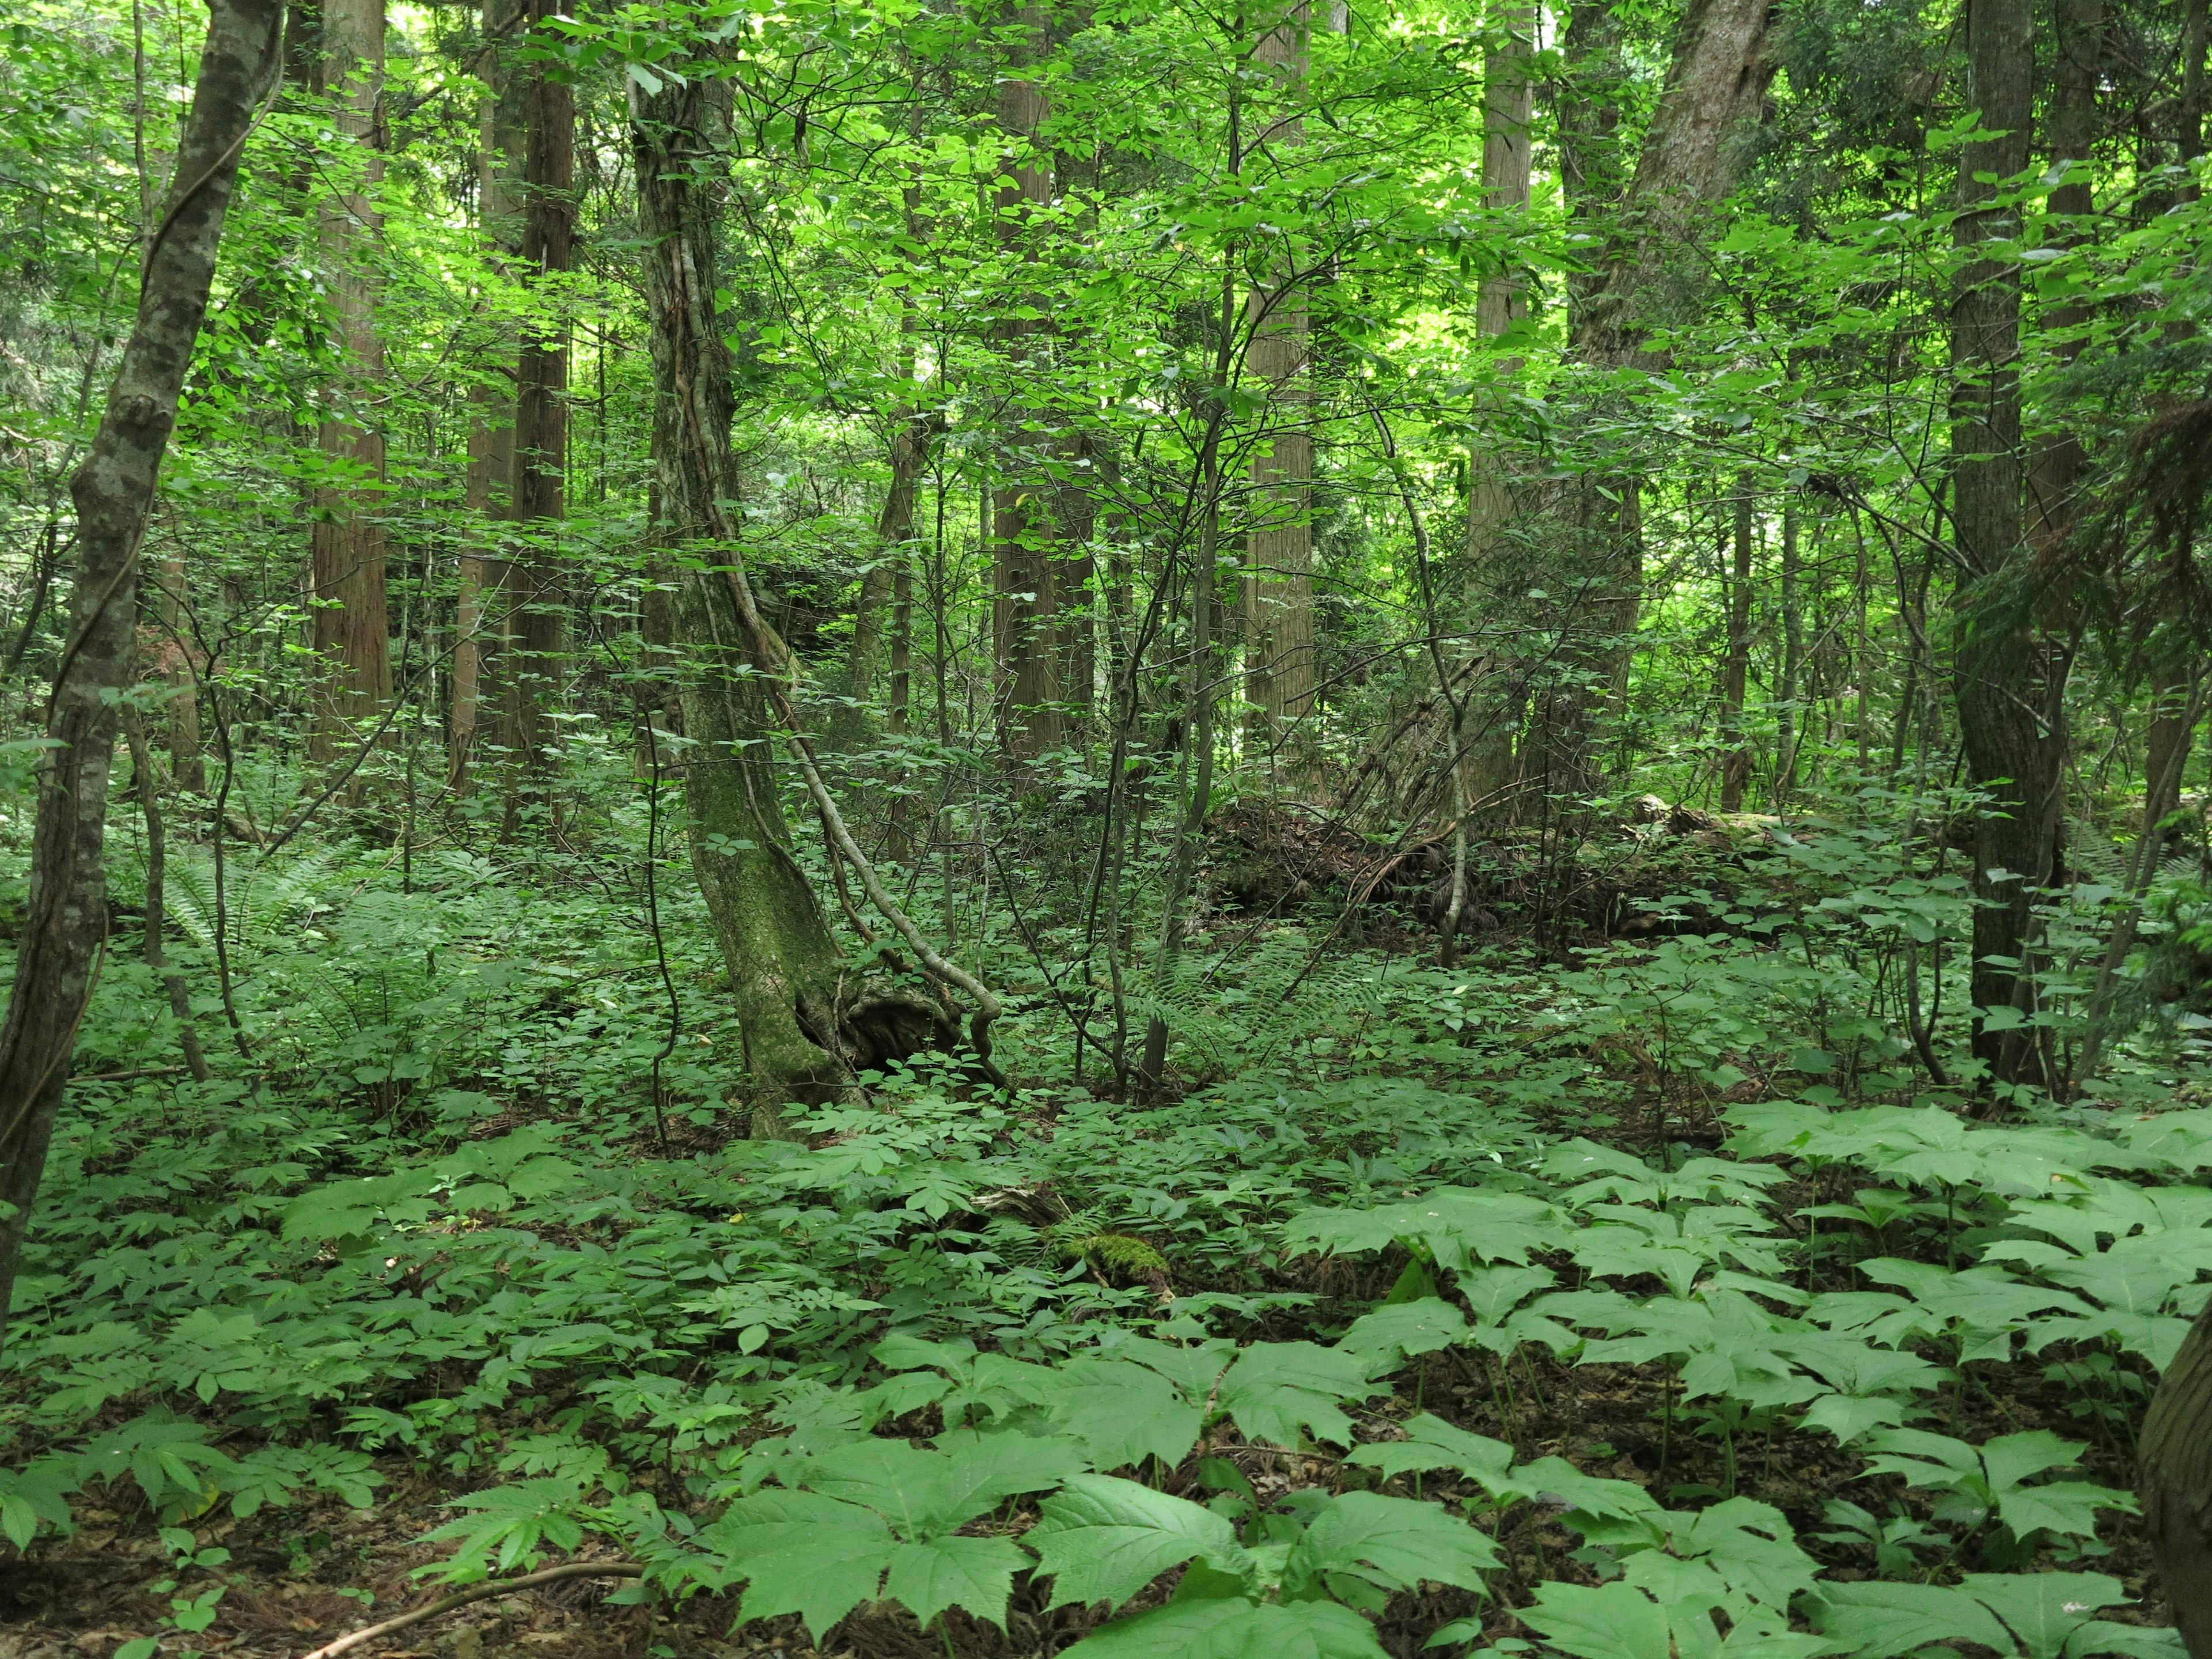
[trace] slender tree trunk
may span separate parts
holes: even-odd
[[[1527,213],[1531,199],[1534,78],[1528,71],[1535,45],[1536,12],[1521,0],[1506,0],[1495,15],[1504,33],[1486,53],[1485,65],[1485,125],[1482,180],[1486,206],[1504,213]],[[1500,441],[1489,452],[1471,453],[1468,491],[1468,544],[1474,590],[1480,600],[1508,592],[1508,570],[1513,554],[1510,530],[1519,507],[1513,464]],[[1454,733],[1455,750],[1465,749],[1461,778],[1463,814],[1473,802],[1490,797],[1510,784],[1515,767],[1518,721],[1510,718],[1510,702],[1486,709],[1480,737]],[[1485,275],[1477,292],[1477,325],[1483,337],[1496,339],[1528,319],[1526,283],[1520,272],[1502,270]],[[1455,896],[1463,896],[1463,860],[1455,854]],[[1499,367],[1501,377],[1517,374],[1522,361],[1517,356]],[[1461,849],[1466,839],[1463,824],[1454,846]],[[1455,950],[1455,939],[1447,936],[1447,950]]]
[[[1732,504],[1731,521],[1733,556],[1728,590],[1727,637],[1722,688],[1723,740],[1729,744],[1723,763],[1720,807],[1723,812],[1741,812],[1753,759],[1743,727],[1749,667],[1753,539],[1753,520],[1750,479],[1740,478]]]
[[[566,617],[562,564],[550,546],[552,529],[565,515],[568,430],[566,324],[556,317],[526,328],[518,350],[510,496],[520,540],[503,572],[512,642],[502,672],[503,724],[514,752],[507,808],[511,828],[526,801],[543,797],[548,787],[550,726],[545,714],[558,705]],[[516,273],[540,293],[559,294],[559,279],[574,268],[574,156],[575,118],[572,91],[533,62],[520,71],[524,155],[521,173],[522,226]],[[520,26],[527,30],[560,14],[556,0],[523,0]]]
[[[2069,665],[2063,649],[2035,627],[2033,580],[2025,538],[2021,416],[2018,382],[2020,297],[2017,268],[2008,260],[1966,258],[1954,277],[1951,318],[1953,521],[1957,558],[1966,574],[1954,599],[1956,697],[1968,779],[1992,798],[1977,833],[1972,998],[1976,1008],[2033,1012],[2033,894],[2057,878],[2065,732],[2063,692]],[[2029,165],[2034,78],[2033,17],[2027,0],[1969,0],[1966,15],[1969,98],[1990,137],[1961,147],[1957,237],[1963,251],[2018,234],[2014,210],[1992,204],[1998,184]],[[2033,1029],[1978,1018],[1974,1050],[1998,1082],[2042,1081],[2041,1048]]]
[[[186,600],[188,576],[183,550],[173,545],[160,560],[159,591],[155,607],[157,623],[162,633],[161,678],[165,685],[164,703],[168,750],[173,781],[178,788],[197,795],[206,790],[205,758],[198,699],[191,622]]]
[[[999,462],[1000,477],[990,503],[990,537],[993,550],[993,626],[1003,748],[1018,764],[1031,762],[1064,741],[1060,664],[1054,488],[1044,476],[1045,453],[1032,412],[1018,392],[1008,399]],[[1020,63],[1046,47],[1046,27],[1040,9],[1028,6],[1014,15],[1030,38],[998,83],[997,118],[1011,151],[1005,184],[994,197],[1000,246],[1010,258],[1037,252],[1036,213],[1051,204],[1054,181],[1041,133],[1051,111],[1043,84],[1020,75]],[[1039,321],[1017,317],[995,326],[1012,376],[1042,372],[1048,331]]]
[[[143,952],[148,967],[162,987],[178,1028],[179,1043],[194,1080],[206,1082],[210,1073],[192,1017],[189,989],[183,975],[170,965],[166,954],[166,826],[143,720],[134,711],[123,718],[145,831],[146,895],[142,922]]]
[[[1680,291],[1702,283],[1694,265],[1701,223],[1733,187],[1742,167],[1744,130],[1758,119],[1777,64],[1771,0],[1692,0],[1677,30],[1668,79],[1645,135],[1635,171],[1611,218],[1605,256],[1593,276],[1571,289],[1570,349],[1583,362],[1601,370],[1659,362],[1644,349],[1645,336]],[[1564,487],[1559,538],[1568,567],[1556,584],[1565,587],[1583,614],[1569,624],[1579,638],[1560,653],[1562,670],[1547,697],[1543,768],[1549,791],[1576,793],[1593,785],[1592,718],[1600,705],[1619,705],[1626,690],[1641,599],[1641,487],[1634,477],[1591,474]],[[1567,143],[1569,173],[1601,185],[1610,167],[1610,138],[1601,118]],[[1578,5],[1572,27],[1585,33],[1577,50],[1593,58],[1616,49],[1618,22]]]
[[[478,227],[487,262],[504,277],[521,270],[525,215],[523,175],[527,149],[526,79],[510,67],[515,36],[523,25],[528,0],[483,0],[477,71],[483,90],[479,99]],[[501,681],[514,627],[508,592],[512,584],[503,532],[501,539],[463,555],[460,561],[453,694],[453,766],[455,786],[466,791],[478,747],[505,750],[511,746],[511,724]],[[471,389],[467,504],[489,538],[489,526],[514,516],[517,404],[515,387],[502,370]]]
[[[1249,535],[1243,594],[1247,702],[1252,708],[1252,734],[1276,786],[1304,796],[1320,788],[1314,720],[1316,671],[1310,500],[1315,448],[1311,434],[1310,318],[1297,241],[1284,238],[1271,284],[1250,295],[1247,374],[1268,402],[1267,444],[1250,464],[1257,520]],[[1270,9],[1275,20],[1257,41],[1254,61],[1277,79],[1279,94],[1295,112],[1303,103],[1308,58],[1306,0]],[[1252,148],[1291,150],[1304,143],[1304,118],[1294,112],[1273,121]]]
[[[68,636],[48,706],[45,733],[54,744],[43,762],[15,975],[0,1033],[0,1323],[1,1334],[98,955],[108,932],[104,832],[120,694],[130,680],[137,617],[136,563],[160,468],[205,309],[239,159],[257,108],[278,73],[283,14],[281,0],[214,0],[192,106],[177,148],[175,176],[146,264],[137,321],[90,450],[70,485],[77,517],[78,565]]]
[[[335,416],[322,422],[318,440],[326,464],[356,480],[317,491],[318,517],[312,532],[313,642],[325,673],[310,736],[310,757],[326,764],[355,734],[357,724],[381,714],[391,696],[386,535],[380,518],[386,444],[380,432]],[[383,350],[375,322],[376,284],[373,264],[381,221],[374,199],[383,177],[384,0],[325,0],[321,9],[322,86],[330,97],[331,120],[346,149],[337,159],[344,183],[322,211],[320,234],[338,354],[347,370],[344,398],[364,402],[383,375]]]
[[[1781,661],[1778,684],[1779,742],[1775,786],[1776,811],[1783,810],[1796,786],[1798,753],[1805,722],[1796,707],[1804,677],[1804,647],[1802,576],[1799,544],[1800,519],[1796,501],[1785,499],[1783,512],[1780,588],[1783,633]]]

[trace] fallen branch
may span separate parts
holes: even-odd
[[[641,1577],[645,1569],[640,1562],[614,1561],[568,1563],[515,1578],[489,1580],[457,1592],[424,1607],[402,1614],[350,1633],[304,1656],[304,1659],[331,1659],[373,1640],[428,1620],[481,1600],[573,1578],[595,1576],[634,1578]]]

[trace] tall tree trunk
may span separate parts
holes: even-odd
[[[380,432],[335,416],[321,422],[318,443],[327,463],[361,481],[319,489],[312,534],[313,643],[325,673],[310,736],[310,759],[327,763],[355,734],[357,723],[381,714],[391,696],[386,535],[380,517],[386,446]],[[346,147],[339,158],[345,182],[321,212],[320,237],[338,353],[348,376],[340,395],[348,401],[364,401],[383,374],[383,351],[375,320],[376,288],[373,263],[381,221],[374,199],[383,177],[384,0],[325,0],[321,9],[322,86],[331,100],[331,119]]]
[[[1785,499],[1783,514],[1780,579],[1780,602],[1783,636],[1778,690],[1779,739],[1775,785],[1776,811],[1782,811],[1796,785],[1798,753],[1806,721],[1796,706],[1804,678],[1804,647],[1799,512],[1795,500]]]
[[[1250,465],[1257,520],[1249,535],[1243,596],[1247,701],[1252,709],[1253,735],[1278,786],[1306,794],[1319,788],[1314,715],[1316,680],[1316,632],[1312,594],[1313,540],[1310,510],[1314,451],[1310,426],[1310,318],[1297,241],[1284,237],[1269,286],[1250,295],[1247,373],[1267,400],[1267,441]],[[1273,8],[1273,22],[1258,40],[1254,60],[1278,80],[1278,93],[1295,111],[1303,104],[1308,59],[1306,0]],[[1304,118],[1294,112],[1273,121],[1252,148],[1292,149],[1304,143]]]
[[[192,623],[187,600],[187,568],[182,548],[173,545],[160,560],[159,592],[154,610],[163,636],[161,652],[168,750],[173,782],[178,788],[198,795],[206,791],[205,757],[198,698]]]
[[[737,491],[729,434],[734,410],[730,357],[715,312],[720,143],[727,118],[715,103],[720,83],[696,75],[650,94],[633,86],[629,106],[656,387],[653,438],[662,538],[686,557],[673,607],[675,636],[696,658],[681,693],[685,735],[692,744],[684,776],[694,867],[729,970],[750,1073],[756,1133],[781,1134],[785,1104],[831,1097],[849,1087],[856,1071],[948,1040],[939,1014],[915,998],[867,993],[848,969],[814,890],[793,855],[773,761],[776,730],[790,718],[770,691],[788,671],[788,652],[759,613],[744,574],[736,527],[725,507]],[[834,814],[811,772],[809,787],[826,819]],[[900,923],[886,896],[878,905]],[[839,844],[859,864],[848,836]]]
[[[2212,1659],[2212,1304],[2192,1326],[2153,1395],[2137,1443],[2138,1492],[2160,1580],[2172,1617],[2192,1659]]]
[[[479,100],[478,226],[486,259],[500,275],[512,277],[520,269],[524,234],[524,168],[527,149],[526,77],[514,72],[509,60],[526,11],[526,0],[483,0],[477,71],[483,90]],[[501,685],[501,654],[511,642],[514,623],[507,597],[510,578],[503,544],[471,550],[460,558],[452,715],[453,774],[456,787],[466,790],[477,748],[509,748],[511,733]],[[467,505],[483,526],[514,515],[517,393],[503,371],[471,388]]]
[[[2057,878],[2065,730],[2063,696],[2069,665],[2060,645],[2043,636],[2033,620],[2034,581],[2024,532],[2022,430],[2018,382],[2020,296],[2017,267],[2009,260],[1964,258],[1954,279],[1951,306],[1953,520],[1956,555],[1966,574],[1954,599],[1955,692],[1968,779],[1991,798],[1977,834],[1972,999],[1978,1009],[2032,1009],[2034,891]],[[2015,210],[1993,204],[2002,182],[2029,165],[2034,78],[2033,19],[2028,0],[1969,0],[1966,20],[1970,100],[1988,137],[1962,146],[1959,167],[1957,237],[1962,250],[2018,235]],[[1999,1082],[2041,1080],[2041,1049],[2034,1029],[1978,1018],[1974,1051]]]
[[[15,979],[0,1036],[0,1334],[90,988],[92,968],[108,927],[103,838],[119,704],[131,675],[137,617],[137,559],[180,392],[204,313],[240,155],[257,109],[278,73],[284,11],[281,0],[214,0],[191,109],[177,147],[175,173],[145,266],[136,324],[88,454],[72,481],[79,554],[69,635],[49,702],[29,873]]]
[[[1046,450],[1033,427],[1036,416],[1017,393],[1007,401],[990,516],[993,556],[993,624],[1003,748],[1016,763],[1029,763],[1060,744],[1065,736],[1060,697],[1054,488],[1045,476]],[[1047,35],[1041,9],[1027,6],[1014,15],[1029,38],[998,83],[996,118],[1011,150],[1005,184],[994,197],[1000,246],[1009,257],[1036,249],[1036,215],[1052,200],[1054,181],[1040,135],[1051,111],[1043,84],[1019,74],[1020,64],[1046,49]],[[1047,330],[1038,320],[1014,317],[995,327],[1012,376],[1042,372]]]
[[[1703,291],[1695,260],[1700,222],[1732,189],[1741,170],[1743,131],[1759,118],[1776,66],[1771,0],[1692,0],[1678,28],[1668,78],[1641,147],[1635,172],[1613,214],[1600,269],[1571,291],[1570,345],[1576,357],[1598,369],[1659,365],[1644,349],[1645,337],[1676,292]],[[1634,477],[1591,474],[1565,486],[1560,538],[1567,550],[1568,588],[1583,614],[1571,623],[1580,641],[1560,653],[1562,671],[1548,696],[1542,769],[1550,791],[1579,792],[1593,784],[1589,722],[1599,702],[1619,702],[1626,689],[1642,586],[1640,485]],[[1568,144],[1568,172],[1601,187],[1610,159],[1609,136],[1600,121]],[[1618,23],[1577,5],[1572,27],[1589,30],[1584,52],[1613,51]]]
[[[1503,32],[1486,54],[1482,182],[1486,206],[1498,212],[1526,214],[1531,200],[1534,78],[1529,71],[1535,43],[1536,10],[1521,0],[1506,0],[1495,15]],[[1506,567],[1512,556],[1510,530],[1519,507],[1512,465],[1501,441],[1490,452],[1469,456],[1468,547],[1478,599],[1508,592]],[[1485,709],[1481,734],[1454,733],[1454,749],[1466,748],[1461,778],[1462,812],[1504,789],[1512,780],[1518,721],[1510,718],[1514,694],[1508,690],[1506,705]],[[1496,339],[1528,318],[1526,283],[1520,272],[1500,270],[1485,275],[1477,291],[1477,326],[1484,337]],[[1522,361],[1516,356],[1499,366],[1501,377],[1516,374]]]
[[[1753,759],[1743,727],[1749,667],[1753,539],[1753,521],[1750,478],[1741,477],[1731,505],[1732,562],[1728,585],[1727,635],[1722,688],[1723,741],[1728,744],[1722,769],[1720,809],[1725,812],[1741,812]]]
[[[549,711],[557,707],[566,620],[562,567],[550,546],[553,526],[564,517],[568,441],[566,325],[557,319],[535,319],[524,331],[518,351],[510,497],[520,538],[514,556],[506,562],[504,601],[511,619],[509,654],[501,676],[505,728],[514,752],[507,810],[511,826],[524,799],[543,794],[547,786]],[[558,280],[574,267],[574,162],[575,118],[572,90],[534,61],[521,70],[524,154],[521,178],[522,227],[516,274],[560,305]],[[556,0],[523,0],[521,27],[533,28],[560,13]]]

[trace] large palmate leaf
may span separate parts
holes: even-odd
[[[1436,1504],[1354,1491],[1334,1498],[1315,1518],[1291,1551],[1285,1581],[1292,1586],[1310,1583],[1327,1573],[1350,1572],[1389,1589],[1411,1589],[1424,1579],[1477,1590],[1486,1589],[1480,1573],[1498,1564],[1497,1548],[1486,1535]]]
[[[1161,1573],[1203,1555],[1218,1571],[1243,1571],[1247,1558],[1229,1521],[1213,1510],[1127,1480],[1101,1475],[1075,1475],[1042,1504],[1042,1518],[1023,1540],[1039,1558],[1038,1571],[1054,1577],[1052,1606],[1104,1602],[1116,1607],[1136,1595]]]
[[[960,1526],[1014,1493],[1048,1490],[1085,1466],[1082,1448],[1072,1440],[962,1431],[939,1437],[936,1449],[921,1449],[901,1441],[875,1438],[854,1442],[795,1462],[778,1476],[786,1483],[864,1505],[883,1516],[902,1540],[917,1542]]]
[[[1385,1653],[1368,1622],[1349,1609],[1328,1601],[1305,1601],[1280,1606],[1256,1604],[1239,1597],[1181,1601],[1102,1629],[1064,1652],[1086,1659],[1384,1659]]]
[[[1087,1446],[1093,1466],[1103,1471],[1133,1464],[1150,1455],[1170,1465],[1178,1463],[1195,1442],[1203,1422],[1203,1402],[1192,1402],[1170,1379],[1153,1369],[1126,1360],[1087,1358],[1073,1361],[1054,1376],[1044,1401],[1054,1425]]]
[[[1310,1429],[1316,1438],[1347,1445],[1353,1438],[1351,1421],[1338,1407],[1338,1401],[1364,1398],[1384,1390],[1366,1380],[1364,1364],[1354,1355],[1304,1342],[1253,1345],[1243,1351],[1219,1383],[1219,1405],[1232,1415],[1247,1438],[1296,1447],[1301,1425]]]

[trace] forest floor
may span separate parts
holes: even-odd
[[[1264,1009],[1285,969],[1264,954],[1217,978],[1212,1007],[1184,1011],[1201,1052],[1186,1091],[1123,1113],[1066,1085],[1030,1091],[984,1130],[951,1132],[957,1100],[882,1107],[920,1137],[884,1141],[881,1164],[838,1162],[813,1210],[770,1208],[805,1182],[736,1201],[702,1175],[739,1156],[741,1116],[709,1098],[677,1115],[667,1179],[654,1188],[654,1145],[633,1103],[628,1127],[599,1125],[591,1151],[577,1131],[592,1109],[536,1091],[501,1097],[494,1065],[447,1066],[473,1111],[440,1133],[419,1129],[422,1156],[504,1145],[518,1130],[562,1137],[582,1184],[518,1208],[517,1199],[414,1222],[385,1280],[360,1274],[359,1254],[271,1255],[282,1217],[289,1238],[311,1160],[272,1146],[270,1180],[199,1165],[173,1170],[194,1133],[191,1112],[164,1131],[121,1129],[125,1091],[62,1172],[76,1242],[57,1250],[49,1290],[73,1278],[101,1305],[63,1312],[40,1376],[25,1377],[14,1410],[20,1434],[58,1444],[127,1426],[151,1403],[184,1413],[255,1398],[255,1382],[203,1360],[212,1380],[182,1388],[154,1368],[95,1398],[94,1408],[58,1431],[40,1395],[84,1376],[101,1341],[194,1311],[318,1300],[331,1318],[372,1311],[380,1296],[421,1306],[431,1267],[464,1262],[470,1249],[508,1249],[492,1270],[505,1293],[469,1290],[450,1297],[452,1358],[299,1389],[302,1405],[230,1414],[215,1442],[235,1452],[296,1438],[362,1446],[374,1500],[307,1484],[242,1516],[215,1491],[161,1525],[145,1486],[86,1484],[69,1527],[0,1560],[0,1659],[106,1659],[130,1644],[158,1638],[169,1659],[196,1653],[287,1659],[450,1591],[417,1575],[449,1560],[451,1541],[425,1535],[453,1521],[453,1500],[511,1474],[556,1467],[560,1437],[611,1459],[623,1480],[673,1508],[712,1462],[641,1455],[622,1425],[635,1413],[592,1404],[626,1374],[621,1344],[538,1360],[520,1398],[482,1393],[484,1345],[528,1328],[517,1301],[554,1285],[531,1279],[511,1251],[567,1251],[585,1258],[677,1236],[678,1253],[749,1222],[747,1211],[779,1218],[819,1282],[836,1281],[942,1336],[998,1330],[1069,1349],[1104,1322],[1148,1321],[1197,1307],[1218,1334],[1334,1342],[1361,1312],[1436,1291],[1449,1253],[1398,1244],[1317,1252],[1283,1231],[1302,1205],[1374,1206],[1486,1168],[1543,1172],[1577,1146],[1609,1172],[1595,1192],[1551,1179],[1580,1237],[1655,1201],[1662,1212],[1679,1176],[1711,1203],[1738,1206],[1762,1250],[1719,1273],[1763,1298],[1775,1327],[1820,1297],[1899,1304],[1861,1265],[1901,1259],[1953,1275],[1992,1239],[2025,1237],[2017,1224],[2040,1178],[1996,1174],[2110,1141],[2112,1124],[2081,1109],[1943,1153],[1983,1160],[1966,1174],[1923,1162],[1946,1131],[1921,1121],[1956,1111],[1893,1066],[1902,1045],[1827,1012],[1826,1028],[1773,979],[1790,953],[1756,938],[1646,942],[1579,976],[1503,934],[1449,975],[1409,957],[1346,952],[1345,965],[1317,977],[1316,1018],[1294,1030]],[[1226,1459],[1261,1508],[1290,1494],[1372,1484],[1344,1454],[1403,1437],[1423,1413],[1510,1447],[1523,1460],[1564,1459],[1583,1474],[1647,1492],[1669,1511],[1748,1498],[1782,1516],[1825,1586],[1910,1580],[1942,1584],[1977,1568],[2094,1573],[2118,1581],[2102,1627],[2156,1623],[2160,1613],[2141,1529],[2118,1495],[2132,1486],[2132,1427],[2150,1374],[2142,1354],[2174,1340],[2171,1315],[2141,1345],[2102,1359],[2094,1341],[2052,1344],[2043,1309],[1978,1315],[1889,1336],[1928,1379],[1881,1391],[1835,1382],[1881,1419],[1939,1428],[1950,1444],[2048,1432],[2074,1449],[2057,1459],[2097,1490],[2078,1525],[2012,1534],[1869,1465],[1866,1444],[1798,1426],[1747,1380],[1733,1407],[1685,1389],[1681,1347],[1645,1358],[1595,1358],[1560,1326],[1521,1328],[1511,1341],[1454,1344],[1420,1352],[1377,1377],[1377,1388],[1346,1402],[1350,1440],[1307,1439],[1298,1449],[1258,1443],[1224,1418],[1177,1467],[1156,1472],[1160,1490],[1202,1498]],[[1053,1654],[1104,1621],[1096,1608],[1047,1608],[1048,1579],[1018,1584],[1002,1628],[955,1607],[927,1629],[894,1601],[860,1606],[824,1633],[818,1648],[789,1614],[735,1630],[738,1596],[715,1593],[652,1605],[611,1605],[621,1580],[574,1580],[487,1600],[377,1644],[382,1659],[733,1659],[738,1654],[963,1659]],[[1519,1617],[1546,1585],[1597,1586],[1619,1575],[1562,1499],[1508,1505],[1489,1518],[1498,1551],[1490,1595],[1431,1584],[1392,1595],[1376,1621],[1385,1648],[1408,1659],[1454,1620],[1478,1619],[1487,1641],[1524,1641],[1538,1632]],[[902,1302],[897,1269],[881,1265],[888,1212],[903,1248],[930,1242],[940,1254],[1004,1242],[981,1190],[1049,1194],[1099,1237],[1135,1239],[1164,1267],[1133,1266],[1090,1243],[1059,1282],[1093,1299],[1008,1289],[1042,1271],[1014,1255],[932,1281]],[[1761,1116],[1785,1054],[1844,1030],[1863,1054],[1811,1108],[1870,1126],[1868,1151],[1810,1159],[1784,1147]],[[210,1282],[173,1296],[179,1279],[161,1249],[97,1239],[100,1212],[134,1220],[155,1189],[181,1193],[207,1231],[179,1255],[252,1263],[252,1285]],[[1667,1302],[1672,1267],[1608,1267],[1563,1234],[1520,1259],[1619,1305],[1591,1328]],[[2160,1175],[2187,1184],[2212,1136],[2186,1066],[2150,1064],[2136,1097],[2112,1113],[2149,1124],[2162,1103],[2173,1122]],[[399,1170],[390,1141],[367,1146],[358,1091],[293,1114],[323,1169]],[[760,1377],[724,1337],[659,1334],[652,1370]],[[501,1040],[559,1049],[589,1000],[574,989],[523,999],[533,1023]],[[850,1116],[812,1124],[811,1158],[826,1164],[874,1144]],[[1395,1477],[1389,1489],[1483,1507],[1472,1479]],[[611,1559],[623,1553],[610,1535],[538,1549],[521,1559]],[[275,1344],[258,1363],[324,1351],[258,1314]],[[887,1420],[917,1438],[942,1431],[938,1406],[924,1403]],[[763,1352],[805,1358],[805,1320],[793,1313]],[[586,1331],[608,1331],[605,1316],[548,1305],[547,1317]],[[1018,1507],[976,1527],[1018,1536],[1036,1510]],[[1814,965],[1838,1003],[1853,994],[1840,967]],[[767,1419],[699,1444],[738,1447],[769,1430]],[[612,1218],[593,1193],[638,1182]],[[1419,929],[1399,922],[1381,938],[1428,950]],[[1163,1601],[1171,1573],[1121,1611]],[[926,1201],[932,1168],[958,1190]],[[2118,1184],[2097,1175],[2076,1182],[2086,1193]],[[1790,1411],[1824,1384],[1787,1391]]]

